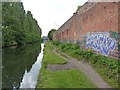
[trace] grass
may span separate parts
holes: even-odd
[[[47,42],[45,46],[44,53],[44,58],[43,56],[44,60],[45,67],[48,67],[45,65],[50,64],[66,64],[67,62],[62,58],[55,54],[54,54],[53,50],[55,49],[51,46],[50,47],[50,42]]]
[[[118,78],[120,70],[120,69],[118,69],[119,64],[119,60],[107,58],[107,57],[101,55],[95,54],[94,53],[92,50],[80,50],[80,48],[77,44],[75,45],[74,45],[70,43],[62,43],[58,41],[53,41],[53,45],[57,46],[59,50],[67,54],[72,57],[77,59],[78,60],[83,61],[90,64],[102,77],[102,78],[112,86],[115,88],[118,88]]]
[[[56,50],[56,52],[60,54],[62,56],[67,59],[68,59],[70,58],[65,55],[58,52],[60,51]]]
[[[62,56],[68,59],[69,59],[66,55],[62,54],[59,54]]]
[[[38,79],[37,85],[36,88],[96,88],[95,84],[94,86],[93,84],[83,73],[78,70],[72,70],[58,71],[54,72],[50,71],[47,70],[46,67],[48,64],[65,64],[66,62],[65,60],[54,54],[53,49],[53,48],[54,47],[50,46],[50,42],[47,42],[45,46],[44,53],[43,61],[42,63],[42,67],[39,74]]]
[[[37,88],[95,88],[95,87],[92,83],[92,82],[87,79],[85,75],[78,70],[73,70],[61,71],[53,72],[45,70],[42,72],[42,74],[41,78],[43,78],[39,81],[38,82]]]

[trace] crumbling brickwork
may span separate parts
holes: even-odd
[[[120,45],[119,38],[120,35],[119,30],[120,22],[119,24],[120,18],[119,20],[120,11],[119,13],[120,7],[120,2],[92,2],[88,2],[84,4],[82,8],[81,8],[67,21],[58,29],[57,33],[53,36],[54,40],[69,41],[78,42],[80,45],[81,49],[92,49],[97,53],[108,56],[108,57],[113,58],[119,58],[120,56],[119,50]],[[103,50],[106,48],[108,50]]]

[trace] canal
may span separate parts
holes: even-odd
[[[36,87],[38,74],[41,67],[41,65],[43,54],[44,44],[36,43],[34,44],[30,44],[22,46],[16,47],[4,48],[2,52],[2,88],[18,88],[16,89],[23,88],[34,88]]]

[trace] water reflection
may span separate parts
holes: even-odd
[[[41,65],[43,54],[43,50],[44,44],[41,44],[42,50],[41,48],[41,52],[37,58],[37,62],[36,60],[35,65],[34,63],[30,71],[31,72],[27,72],[27,70],[25,70],[25,73],[21,84],[20,88],[35,88],[36,86],[38,74],[41,67]]]
[[[36,61],[39,54],[41,50],[41,44],[39,43],[35,43],[37,44],[31,44],[27,45],[14,48],[7,48],[3,49],[2,58],[2,87],[5,88],[13,88],[13,86],[15,87],[19,87],[22,80],[23,76],[26,70],[26,72],[29,72],[32,66],[35,62]]]

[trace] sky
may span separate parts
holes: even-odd
[[[28,10],[32,12],[30,13],[32,13],[34,18],[37,20],[39,25],[42,30],[42,36],[47,36],[48,32],[52,29],[56,29],[56,30],[62,25],[72,16],[74,12],[76,12],[78,5],[82,5],[89,0],[22,0],[24,7],[24,8],[27,12]]]

